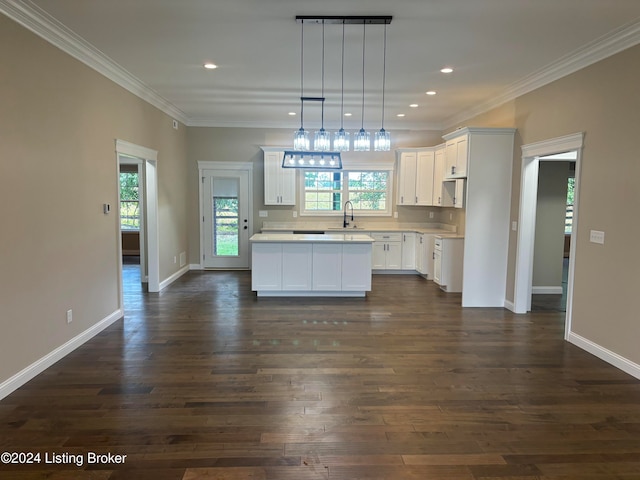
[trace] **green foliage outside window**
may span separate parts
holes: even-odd
[[[120,217],[122,230],[140,230],[139,192],[138,176],[137,172],[121,172],[119,177],[120,183]]]

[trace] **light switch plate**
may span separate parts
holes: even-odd
[[[517,221],[512,221],[512,228],[511,226],[512,231],[517,231]]]
[[[260,210],[259,213],[259,217],[265,218],[268,217],[268,211],[264,210]]]
[[[591,230],[590,233],[590,242],[598,244],[604,244],[605,234],[605,232],[601,231]]]

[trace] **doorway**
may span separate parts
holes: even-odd
[[[120,216],[120,185],[119,178],[122,165],[134,166],[138,174],[139,188],[139,209],[140,225],[139,229],[140,239],[139,243],[140,253],[140,279],[147,282],[149,292],[159,292],[160,288],[159,273],[159,248],[158,215],[157,170],[157,151],[121,140],[116,140],[116,152],[118,179],[118,217]],[[123,277],[122,246],[122,230],[120,218],[118,218],[117,226],[119,278],[119,305],[123,310]]]
[[[580,164],[584,136],[583,132],[575,134],[522,146],[522,164],[518,237],[516,257],[515,287],[513,309],[514,313],[526,313],[531,310],[533,271],[537,200],[540,158],[575,151],[575,187],[574,194],[575,204],[573,210],[573,232],[577,231],[578,219]],[[571,329],[573,290],[573,282],[575,266],[575,235],[571,235],[567,280],[567,289],[565,331],[565,339]],[[566,161],[564,158],[558,161]]]
[[[225,162],[199,162],[200,172],[201,220],[201,255],[202,267],[208,269],[250,269],[250,257],[249,238],[252,231],[252,164]]]

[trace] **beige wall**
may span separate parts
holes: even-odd
[[[517,128],[514,164],[511,220],[518,220],[521,167],[521,145],[579,132],[585,133],[581,175],[579,179],[579,223],[576,233],[576,258],[572,332],[639,365],[640,351],[637,347],[640,330],[637,310],[632,300],[640,289],[640,257],[636,252],[640,229],[637,210],[640,203],[640,190],[637,186],[640,170],[638,158],[637,131],[640,126],[640,90],[637,85],[640,74],[640,46],[636,46],[518,98],[501,107],[462,123],[475,126],[505,126]],[[509,258],[507,300],[513,300],[515,272],[516,232],[511,232]],[[606,231],[605,245],[597,245],[589,242],[590,229]]]
[[[292,222],[334,221],[338,226],[342,220],[338,217],[330,219],[324,217],[293,217],[293,211],[299,212],[299,206],[264,206],[264,182],[263,153],[259,146],[283,146],[290,145],[292,141],[293,131],[289,129],[210,128],[203,127],[197,128],[193,127],[188,129],[189,186],[189,207],[195,214],[190,216],[189,232],[190,244],[190,263],[199,263],[199,257],[198,184],[198,161],[253,162],[254,184],[254,203],[253,207],[254,231],[259,231],[263,221],[276,222]],[[398,212],[398,218],[384,217],[367,217],[360,220],[368,224],[385,223],[444,222],[454,224],[461,221],[462,215],[458,209],[445,209],[401,206],[396,208],[394,199],[394,210]],[[394,132],[393,140],[396,147],[411,148],[425,146],[434,146],[443,142],[439,132],[413,131]],[[258,216],[258,210],[268,210],[268,218],[262,218]],[[434,219],[429,219],[429,211],[434,211]],[[453,213],[453,219],[449,220],[449,212]],[[394,152],[388,154],[393,158]]]
[[[550,161],[540,161],[536,215],[536,221],[533,272],[533,287],[561,287],[562,281],[564,250],[564,231],[566,212],[567,185],[569,174],[569,161]]]
[[[117,160],[115,154],[115,138],[158,150],[160,250],[160,280],[166,279],[179,268],[172,263],[176,252],[187,251],[187,210],[186,129],[173,130],[171,118],[0,14],[0,134],[0,259],[0,384],[4,381],[118,310]],[[111,203],[112,214],[103,215],[102,203]],[[67,326],[65,312],[73,309],[73,322]]]

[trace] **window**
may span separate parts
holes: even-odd
[[[569,177],[568,179],[567,198],[566,203],[565,226],[565,234],[572,234],[573,220],[574,198],[575,181],[575,177]]]
[[[213,212],[214,220],[213,224],[214,246],[214,254],[218,256],[237,256],[239,249],[239,228],[238,201],[238,197],[213,197]]]
[[[356,212],[367,215],[390,215],[391,201],[391,176],[389,171],[375,170],[347,171],[310,171],[304,170],[303,183],[302,215],[330,215],[343,211],[343,206],[346,201],[351,201]]]
[[[136,231],[140,229],[139,191],[138,176],[138,172],[120,172],[120,221],[122,230],[132,230]]]

